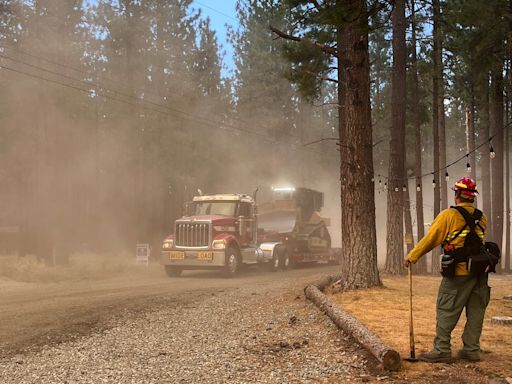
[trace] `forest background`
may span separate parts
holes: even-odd
[[[131,251],[138,242],[149,242],[157,251],[164,236],[172,232],[173,220],[181,216],[183,204],[201,189],[205,193],[237,192],[250,194],[259,186],[263,200],[271,186],[286,184],[314,188],[327,193],[324,214],[332,219],[331,233],[337,246],[341,240],[339,216],[340,166],[336,76],[314,55],[298,63],[288,40],[275,37],[268,27],[291,32],[300,25],[292,9],[308,10],[307,1],[239,0],[236,5],[238,22],[227,33],[234,50],[232,71],[226,70],[225,55],[209,19],[195,9],[191,0],[99,1],[2,0],[0,6],[0,229],[19,228],[21,254],[36,254],[49,263],[67,259],[70,253]],[[494,233],[505,244],[509,230],[508,123],[510,119],[510,4],[504,0],[439,2],[409,1],[406,8],[406,36],[407,83],[403,143],[394,147],[391,97],[393,68],[391,3],[382,1],[369,19],[370,86],[374,173],[379,261],[384,266],[386,254],[403,255],[404,239],[417,238],[439,210],[452,202],[447,186],[462,175],[474,176],[482,187],[479,205],[493,217]],[[390,238],[389,223],[390,192],[404,192],[411,198],[399,202],[400,222],[400,238]],[[402,144],[405,151],[399,183],[391,159]],[[398,272],[396,265],[385,264],[389,272]],[[409,227],[403,224],[409,214]]]

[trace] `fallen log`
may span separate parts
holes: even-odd
[[[370,352],[376,359],[382,363],[385,369],[392,371],[396,371],[400,369],[401,365],[401,359],[398,352],[385,345],[381,339],[362,324],[352,315],[344,311],[327,297],[316,285],[311,284],[305,288],[305,294],[307,298],[313,302],[341,329],[346,333],[351,336],[360,344]],[[331,278],[332,282],[336,281],[336,278]]]
[[[325,289],[341,279],[341,274],[337,274],[339,275],[330,275],[322,278],[317,281],[310,284],[311,285],[316,286],[319,290],[323,292]],[[304,291],[308,288],[309,284],[305,289]]]

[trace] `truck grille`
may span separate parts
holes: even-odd
[[[176,246],[187,247],[208,247],[210,242],[209,239],[209,223],[177,223],[176,226],[175,239],[176,237]]]

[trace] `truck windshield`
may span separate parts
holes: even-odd
[[[237,202],[233,201],[201,201],[194,203],[193,215],[218,215],[233,216],[235,215]]]

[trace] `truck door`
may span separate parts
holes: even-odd
[[[255,230],[256,222],[255,217],[254,206],[247,202],[241,202],[239,206],[239,210],[238,214],[239,218],[240,244],[243,247],[250,247],[254,245],[256,240],[255,237]]]

